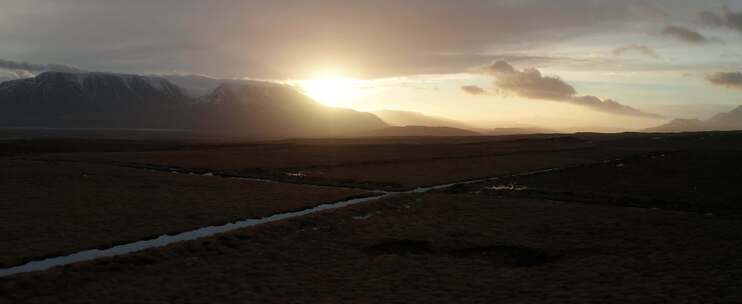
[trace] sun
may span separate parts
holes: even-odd
[[[346,106],[349,101],[363,94],[360,85],[360,80],[336,74],[325,74],[321,76],[313,79],[299,81],[299,85],[306,95],[319,102],[329,106]]]

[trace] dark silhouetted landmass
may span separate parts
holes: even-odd
[[[269,137],[310,137],[333,136],[349,133],[363,132],[385,127],[388,125],[373,114],[321,105],[294,89],[283,85],[268,83],[225,83],[220,86],[210,95],[202,98],[202,102],[195,105],[199,130],[210,130],[221,133],[238,133],[246,136]]]
[[[226,81],[204,96],[192,97],[216,84],[219,80],[195,76],[169,77],[189,86],[187,90],[162,77],[103,73],[76,73],[46,72],[32,78],[3,82],[0,86],[0,127],[73,128],[161,129],[176,130],[185,130],[248,137],[319,137],[367,131],[387,127],[386,123],[372,114],[324,106],[310,99],[293,87],[274,83],[253,81]]]
[[[405,126],[403,127],[390,127],[371,131],[357,134],[358,136],[367,137],[446,137],[469,136],[481,136],[482,134],[472,131],[448,127],[409,126]]]
[[[500,136],[501,135],[517,135],[538,134],[542,134],[557,133],[555,131],[543,128],[531,127],[533,128],[496,128],[485,133],[488,135]]]
[[[432,116],[417,112],[392,110],[380,110],[373,113],[389,124],[395,126],[416,126],[439,127],[447,127],[470,130],[476,129],[473,126],[466,123],[450,119]]]
[[[176,129],[184,127],[187,123],[185,116],[189,101],[181,88],[162,78],[120,74],[46,72],[32,78],[4,82],[0,84],[0,125],[5,126],[43,127],[67,128],[72,127],[107,128],[171,128]]]

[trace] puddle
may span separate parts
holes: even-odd
[[[528,186],[523,186],[511,184],[507,184],[509,185],[497,185],[490,187],[484,188],[488,190],[503,191],[523,191],[528,190]]]
[[[374,216],[372,215],[374,214],[365,214],[367,215],[359,216],[353,216],[352,219],[355,220],[366,220]]]

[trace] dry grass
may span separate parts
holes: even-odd
[[[411,303],[494,303],[740,303],[742,275],[742,224],[737,220],[695,213],[614,205],[657,207],[656,201],[684,206],[690,202],[718,210],[738,210],[739,153],[742,137],[734,132],[672,135],[585,135],[552,139],[541,136],[499,140],[413,139],[414,144],[401,144],[400,140],[297,141],[274,144],[203,146],[171,151],[111,153],[82,153],[51,156],[89,161],[122,162],[285,177],[285,172],[304,172],[293,181],[400,188],[590,162],[658,151],[677,151],[662,158],[636,158],[609,165],[583,167],[555,173],[515,179],[511,182],[531,186],[531,191],[503,194],[481,191],[485,185],[449,189],[448,193],[408,195],[251,228],[147,251],[0,279],[0,303]],[[11,224],[1,235],[35,236],[9,238],[2,250],[25,258],[46,249],[67,250],[119,240],[124,236],[140,237],[153,229],[166,230],[239,215],[243,216],[296,208],[310,203],[363,192],[282,184],[263,184],[77,163],[58,163],[48,167],[36,161],[0,161],[0,192],[10,194],[11,203],[0,202],[11,213],[0,212],[0,221]],[[596,204],[557,202],[555,198]],[[456,194],[457,190],[479,194]]]
[[[0,234],[4,240],[0,244],[0,267],[13,265],[32,259],[96,247],[108,247],[112,245],[157,236],[161,234],[181,232],[208,225],[221,224],[240,219],[260,217],[284,211],[294,210],[355,196],[366,195],[363,191],[343,189],[255,182],[213,177],[190,176],[108,166],[61,162],[40,162],[16,160],[0,160],[0,223]]]
[[[526,144],[519,141],[494,141],[455,143],[424,142],[403,144],[390,139],[389,142],[368,144],[356,143],[349,144],[341,142],[340,144],[324,143],[272,143],[241,145],[205,146],[195,146],[188,149],[161,151],[153,151],[114,153],[83,153],[53,156],[60,158],[161,165],[188,168],[207,168],[215,170],[229,170],[258,168],[265,169],[302,168],[372,164],[438,159],[478,157],[506,154],[528,151],[551,151],[555,149],[573,149],[588,148],[594,146],[583,141],[558,142],[537,140]]]
[[[622,205],[694,211],[700,213],[711,213],[721,216],[742,216],[742,189],[736,186],[737,182],[742,181],[742,158],[742,150],[731,150],[698,149],[687,151],[632,158],[615,163],[576,168],[547,174],[521,177],[480,185],[472,185],[468,191],[480,191],[485,188],[497,184],[512,184],[529,187],[527,192],[484,191],[494,195],[510,195],[549,198],[590,203]]]
[[[282,143],[224,146],[208,146],[182,150],[112,153],[82,153],[48,156],[55,158],[162,168],[174,167],[200,171],[213,171],[241,176],[260,177],[302,183],[351,186],[378,189],[401,190],[419,186],[445,183],[553,167],[573,165],[616,157],[670,149],[674,149],[676,144],[651,140],[649,136],[637,137],[601,138],[565,136],[554,136],[546,138],[537,137],[512,140],[484,140],[480,142],[459,142],[443,143],[430,139],[431,143],[401,144],[390,139],[388,143],[367,144],[357,143]],[[290,175],[301,172],[300,176]]]
[[[532,200],[495,198],[483,196],[434,194],[419,196],[406,196],[230,233],[216,237],[174,245],[141,253],[58,268],[41,273],[21,275],[0,280],[0,298],[8,302],[81,303],[131,303],[152,302],[197,303],[245,302],[274,303],[340,302],[347,303],[450,303],[454,302],[559,303],[668,303],[732,303],[742,300],[738,287],[741,276],[742,227],[740,223],[687,213],[621,207],[595,206]]]

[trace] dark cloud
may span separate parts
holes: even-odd
[[[462,86],[461,89],[465,92],[469,94],[476,95],[486,95],[487,93],[487,91],[480,87],[475,85],[465,85],[467,86]]]
[[[677,6],[697,12],[703,9],[697,0],[633,0],[629,1],[585,0],[462,1],[434,0],[381,1],[375,0],[276,0],[206,1],[194,0],[122,1],[69,0],[65,1],[25,0],[3,3],[0,13],[0,54],[41,62],[64,62],[96,70],[139,73],[168,73],[173,72],[206,74],[221,78],[248,76],[259,78],[295,78],[311,76],[319,69],[337,67],[356,73],[355,77],[380,77],[430,73],[456,73],[484,61],[477,61],[487,52],[517,52],[523,49],[537,49],[572,38],[590,35],[609,35],[619,31],[636,29],[638,23],[657,22],[672,14]]]
[[[516,70],[513,66],[504,61],[497,61],[486,69],[497,78],[495,83],[498,88],[509,92],[513,92],[522,97],[536,99],[541,99],[561,101],[570,99],[577,93],[574,88],[560,79],[555,77],[543,76],[539,70],[531,68],[520,71]]]
[[[573,104],[585,107],[596,111],[621,115],[654,118],[661,118],[662,116],[650,113],[643,112],[635,108],[621,104],[611,99],[602,100],[594,96],[579,96],[574,88],[559,78],[542,75],[539,70],[532,68],[521,70],[517,69],[505,61],[498,61],[484,69],[496,78],[494,83],[497,88],[504,91],[513,93],[521,97],[531,99],[542,99]]]
[[[646,56],[654,58],[659,58],[658,54],[653,48],[643,45],[630,45],[628,46],[620,47],[613,50],[612,53],[616,56],[620,56],[628,52],[634,51]]]
[[[742,90],[742,73],[738,72],[717,72],[719,73],[714,73],[707,76],[707,80],[711,83],[717,85],[729,88],[731,89]]]
[[[706,11],[699,13],[700,18],[702,23],[708,26],[715,27],[725,27],[739,31],[742,31],[742,12],[733,12],[728,8],[724,8],[723,12],[720,15],[714,12]]]
[[[733,12],[727,8],[726,10],[725,8],[725,14],[726,23],[725,21],[726,26],[739,31],[742,31],[742,12]]]
[[[704,11],[699,13],[699,17],[702,23],[707,26],[716,27],[720,27],[724,25],[725,23],[721,16],[713,12],[708,11]]]
[[[687,28],[679,26],[667,26],[662,30],[661,34],[665,36],[671,37],[687,42],[695,44],[702,44],[708,42],[707,38],[701,34],[697,32]]]

